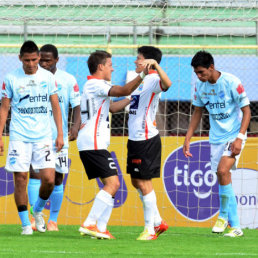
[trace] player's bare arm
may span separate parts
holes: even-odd
[[[61,110],[59,105],[58,96],[57,94],[54,94],[50,96],[50,99],[52,107],[53,114],[55,122],[57,129],[57,134],[56,145],[57,151],[60,151],[64,145],[63,137],[62,120]]]
[[[243,135],[245,135],[246,132],[249,124],[250,122],[251,116],[251,112],[250,107],[249,105],[242,108],[241,109],[243,113],[243,116],[241,125],[239,133]],[[233,157],[237,155],[241,152],[242,140],[242,139],[237,137],[235,141],[232,143],[231,147],[232,155]]]
[[[146,74],[147,76],[149,69],[147,66],[148,65],[143,63],[141,64],[143,67],[143,71],[134,79],[123,86],[114,86],[110,89],[109,96],[116,96],[114,97],[126,96],[130,95],[142,82]]]
[[[192,155],[190,152],[190,140],[198,126],[200,122],[202,115],[202,107],[198,107],[196,105],[189,125],[187,133],[185,139],[183,147],[183,152],[186,158],[187,157],[192,157]]]
[[[4,148],[4,144],[2,140],[2,136],[4,128],[8,115],[11,99],[7,98],[2,98],[1,102],[0,113],[0,156],[3,156]]]
[[[81,106],[77,106],[73,108],[73,124],[69,132],[69,141],[73,141],[77,139],[79,129],[80,129],[81,122],[80,107]]]
[[[166,73],[157,62],[156,60],[152,59],[146,59],[143,61],[143,65],[150,69],[153,67],[155,68],[158,73],[160,77],[162,88],[162,89],[167,90],[172,84],[171,80],[169,78]]]
[[[127,98],[124,99],[116,102],[114,102],[110,103],[109,111],[112,113],[115,113],[120,111],[126,107],[126,106],[130,104],[130,100]]]

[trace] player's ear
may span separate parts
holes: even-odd
[[[21,58],[22,58],[20,54],[19,56],[18,56],[20,61],[22,61]]]
[[[101,71],[103,71],[104,65],[103,64],[99,64],[98,66],[98,70]]]

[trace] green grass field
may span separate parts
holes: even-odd
[[[33,236],[21,236],[21,227],[18,225],[0,225],[0,257],[97,257],[186,257],[213,257],[217,256],[240,257],[258,257],[258,230],[244,230],[244,237],[238,238],[227,238],[220,235],[212,234],[210,228],[187,228],[171,227],[155,241],[137,241],[135,240],[144,227],[139,227],[113,226],[108,228],[116,238],[115,240],[102,240],[92,239],[86,236],[81,236],[78,231],[79,226],[59,226],[60,232],[47,232],[43,234],[35,232]]]

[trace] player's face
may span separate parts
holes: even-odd
[[[23,56],[19,56],[20,61],[23,63],[23,67],[25,74],[35,74],[37,72],[39,60],[40,58],[38,53],[36,52],[32,52],[34,53],[24,53]]]
[[[201,67],[203,66],[199,66],[195,68],[194,67],[194,72],[195,72],[197,76],[200,81],[205,82],[211,80],[213,74],[214,68],[213,70],[213,66],[208,67],[210,68]]]
[[[109,81],[111,81],[111,75],[114,70],[112,66],[112,62],[111,58],[107,58],[106,61],[106,62],[103,66],[102,64],[103,74],[104,80]]]
[[[134,62],[136,66],[136,70],[135,68],[136,73],[139,73],[143,71],[144,70],[144,66],[143,68],[142,63],[145,59],[143,55],[142,54],[138,54],[135,62]]]
[[[54,58],[53,53],[49,52],[40,52],[40,59],[39,63],[41,67],[53,73],[55,73],[56,69],[56,63],[58,62],[58,58]]]

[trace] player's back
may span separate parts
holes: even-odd
[[[111,87],[111,85],[105,81],[90,77],[84,86],[83,91],[81,98],[81,117],[83,128],[79,132],[77,143],[79,150],[88,150],[105,149],[108,147],[110,140],[109,115],[110,98],[108,97],[108,93]]]

